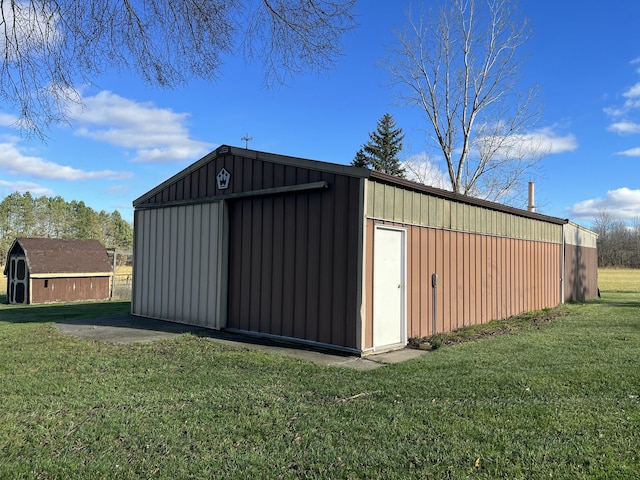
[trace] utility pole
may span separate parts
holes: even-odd
[[[249,137],[247,132],[247,134],[243,137],[242,136],[241,140],[245,141],[245,148],[248,149],[248,145],[249,141],[253,140],[253,137]]]

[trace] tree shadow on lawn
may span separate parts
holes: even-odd
[[[126,314],[130,311],[130,301],[116,301],[94,302],[40,304],[32,305],[14,305],[6,303],[6,295],[4,298],[0,297],[0,322],[17,323],[35,323],[62,322],[76,319],[87,318],[95,318]]]
[[[583,303],[587,305],[592,304],[614,307],[635,307],[640,308],[640,293],[636,291],[603,291],[600,298],[596,298]],[[620,298],[622,294],[625,297]],[[574,302],[578,304],[582,302]]]

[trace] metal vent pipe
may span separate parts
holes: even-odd
[[[534,182],[530,181],[528,184],[528,211],[533,212],[535,212],[535,204],[534,197],[535,193],[534,192],[535,186]]]

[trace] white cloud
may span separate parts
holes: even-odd
[[[640,123],[637,122],[633,114],[640,110],[640,82],[637,82],[621,94],[626,99],[622,105],[608,107],[604,109],[605,114],[612,118],[618,120],[608,126],[608,130],[620,135],[631,135],[640,133]],[[630,62],[632,65],[640,63],[640,56]],[[635,71],[640,74],[640,68]]]
[[[627,98],[635,98],[640,97],[640,82],[638,82],[630,88],[630,89],[623,93],[623,96]]]
[[[0,126],[5,127],[9,127],[16,126],[18,119],[17,117],[11,114],[0,112]]]
[[[625,187],[614,190],[608,191],[604,198],[599,198],[591,199],[576,203],[568,209],[571,216],[575,218],[586,219],[594,219],[602,211],[608,211],[613,212],[621,219],[626,220],[640,217],[640,189],[630,189]]]
[[[11,182],[0,180],[0,190],[11,192],[29,192],[35,195],[52,195],[53,191],[50,189],[41,185],[31,182],[25,182],[21,181],[17,182]]]
[[[618,155],[623,155],[633,157],[640,157],[640,147],[636,147],[631,149],[623,151],[618,152]]]
[[[602,110],[606,113],[605,114],[611,117],[620,117],[626,114],[628,110],[624,108],[620,107],[606,107]]]
[[[521,140],[525,144],[529,144],[531,148],[538,147],[542,152],[546,152],[549,154],[555,154],[574,151],[578,148],[578,144],[577,140],[573,134],[569,134],[562,136],[554,132],[551,127],[546,127],[522,136]]]
[[[435,163],[428,156],[425,152],[412,155],[402,162],[406,172],[406,179],[434,187],[451,190],[451,183],[447,174],[439,169]]]
[[[640,124],[635,122],[629,121],[621,121],[623,122],[618,122],[611,124],[608,128],[608,130],[612,131],[619,134],[635,134],[640,133]]]
[[[68,180],[72,181],[94,179],[122,179],[131,177],[131,173],[108,170],[96,171],[85,171],[47,161],[39,157],[26,155],[22,154],[15,144],[7,143],[0,143],[0,169],[10,174],[17,175],[28,175],[32,177],[39,178],[62,180]]]
[[[76,134],[114,145],[137,150],[133,161],[142,162],[166,162],[188,160],[200,157],[210,150],[211,144],[191,139],[186,124],[188,114],[175,112],[154,106],[151,102],[142,103],[127,99],[108,91],[102,91],[96,95],[83,98],[84,108],[77,106],[71,107],[71,115],[79,124]]]
[[[487,148],[492,150],[498,146],[497,153],[499,157],[510,158],[535,158],[541,156],[555,154],[573,151],[578,148],[578,144],[577,140],[573,134],[561,135],[555,132],[552,127],[546,127],[527,133],[507,136],[481,137],[477,139],[478,148]]]

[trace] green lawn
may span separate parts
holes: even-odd
[[[511,479],[566,478],[638,478],[640,458],[640,292],[624,293],[604,290],[600,301],[566,306],[569,315],[518,332],[442,348],[419,359],[366,372],[320,366],[295,359],[224,346],[191,334],[155,344],[113,345],[61,336],[51,323],[59,319],[128,311],[127,303],[90,304],[16,308],[0,304],[0,478],[275,478],[351,479],[372,478],[506,478]]]

